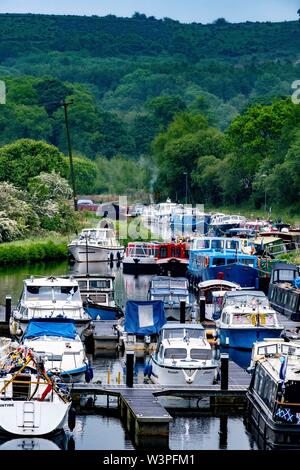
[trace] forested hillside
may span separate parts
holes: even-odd
[[[266,186],[270,204],[289,206],[295,211],[299,197],[299,158],[300,144],[298,108],[290,100],[292,82],[300,78],[300,26],[299,22],[230,24],[221,19],[210,25],[181,24],[168,18],[160,20],[137,13],[132,18],[29,15],[0,15],[0,78],[7,84],[7,104],[0,108],[0,146],[25,138],[47,141],[67,153],[63,111],[60,105],[62,100],[72,101],[69,112],[73,146],[76,154],[94,161],[88,170],[95,175],[93,184],[88,185],[91,192],[135,192],[143,189],[156,191],[158,197],[184,198],[184,171],[188,172],[191,201],[215,204],[249,202],[257,207],[263,204]]]

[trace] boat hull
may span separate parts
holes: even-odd
[[[55,402],[27,401],[0,400],[0,430],[14,435],[31,436],[39,436],[49,434],[63,427],[72,403]]]
[[[273,329],[260,327],[256,328],[245,328],[241,329],[233,328],[222,328],[222,327],[218,329],[218,333],[221,346],[242,349],[246,349],[251,350],[254,342],[258,341],[262,341],[266,338],[279,338],[284,328],[275,328]]]
[[[258,284],[258,272],[255,268],[236,263],[232,263],[234,264],[223,266],[215,266],[206,268],[202,270],[201,275],[201,281],[211,280],[220,278],[220,273],[223,273],[224,280],[236,283],[240,285],[241,287],[256,288]]]
[[[68,245],[69,251],[75,260],[80,263],[83,262],[96,262],[105,261],[120,260],[123,256],[124,252],[124,248],[120,246],[118,247],[107,247],[88,245],[89,246],[81,245],[72,245]]]
[[[99,320],[118,320],[121,316],[121,312],[119,308],[117,307],[104,306],[99,304],[89,303],[87,303],[85,309],[89,316],[94,320],[98,319]]]
[[[165,385],[188,386],[186,385],[195,386],[205,386],[212,385],[216,377],[217,366],[192,369],[186,368],[161,366],[152,360],[151,362],[152,368],[152,373],[150,379],[154,384]]]
[[[251,430],[256,429],[261,439],[261,447],[264,449],[299,449],[300,443],[300,425],[292,425],[274,422],[271,412],[258,400],[253,392],[249,391],[247,392],[249,424],[252,425]]]

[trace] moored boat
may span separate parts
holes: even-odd
[[[69,390],[61,381],[59,375],[48,376],[40,359],[32,350],[20,347],[16,352],[12,352],[1,361],[0,366],[1,373],[0,380],[0,429],[5,432],[18,435],[27,436],[34,436],[45,435],[62,428],[68,415],[71,405],[71,400]]]
[[[299,398],[300,394],[300,379],[299,375],[300,367],[300,345],[291,343],[265,341],[254,344],[252,356],[253,375],[247,395],[249,419],[264,439],[263,447],[272,448],[291,448],[295,449],[299,448],[300,442],[300,402]]]
[[[162,385],[169,385],[184,386],[188,385],[201,386],[212,385],[216,379],[217,371],[217,363],[213,357],[212,348],[205,336],[205,330],[201,325],[191,324],[179,324],[167,324],[162,328],[156,351],[151,356],[150,361],[144,372],[150,379],[154,383]]]
[[[65,319],[57,319],[55,320],[47,319],[41,320],[31,320],[28,324],[27,328],[22,339],[22,345],[26,348],[28,348],[35,352],[44,363],[45,371],[50,374],[59,372],[65,382],[81,382],[85,380],[85,375],[88,368],[88,363],[83,344],[76,330],[75,325],[73,320]]]
[[[124,253],[124,246],[120,244],[116,237],[115,231],[110,228],[98,228],[92,229],[84,229],[78,238],[72,241],[68,246],[69,251],[73,257],[78,262],[87,262],[85,263],[93,262],[106,261],[121,260]]]
[[[23,281],[23,290],[16,309],[13,310],[9,321],[10,334],[17,339],[21,338],[30,320],[45,319],[66,318],[74,320],[79,334],[91,319],[89,315],[84,310],[78,283],[74,278],[46,277],[37,278],[32,277]]]
[[[233,292],[226,292],[223,299],[221,316],[217,323],[219,340],[221,346],[244,349],[252,349],[253,343],[266,338],[276,338],[280,336],[284,328],[278,321],[276,313],[270,306],[268,300],[262,291],[241,290]]]
[[[180,321],[180,305],[183,301],[185,305],[185,313],[187,318],[191,316],[192,312],[195,308],[195,300],[193,295],[189,292],[188,285],[188,280],[185,278],[174,278],[167,276],[154,276],[151,280],[148,295],[149,300],[154,301],[161,300],[164,304],[164,308],[167,321]]]

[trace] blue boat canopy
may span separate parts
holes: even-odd
[[[29,321],[27,328],[24,334],[23,339],[28,339],[36,337],[49,336],[62,337],[68,339],[75,339],[77,333],[75,325],[73,320],[64,319],[59,321],[33,321]]]
[[[124,326],[126,332],[141,335],[147,335],[158,334],[163,326],[166,322],[163,302],[161,300],[155,301],[134,301],[127,301],[125,313],[125,322]]]
[[[292,286],[298,289],[300,289],[300,277],[298,277],[294,279],[292,284],[294,285]]]

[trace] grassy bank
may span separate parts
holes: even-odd
[[[297,251],[284,254],[277,257],[279,259],[286,262],[291,263],[298,265],[300,265],[300,250],[297,250]]]
[[[6,266],[23,264],[28,263],[28,264],[42,261],[59,260],[66,259],[68,255],[67,245],[68,241],[67,237],[49,237],[50,238],[30,239],[7,243],[0,244],[0,266]]]

